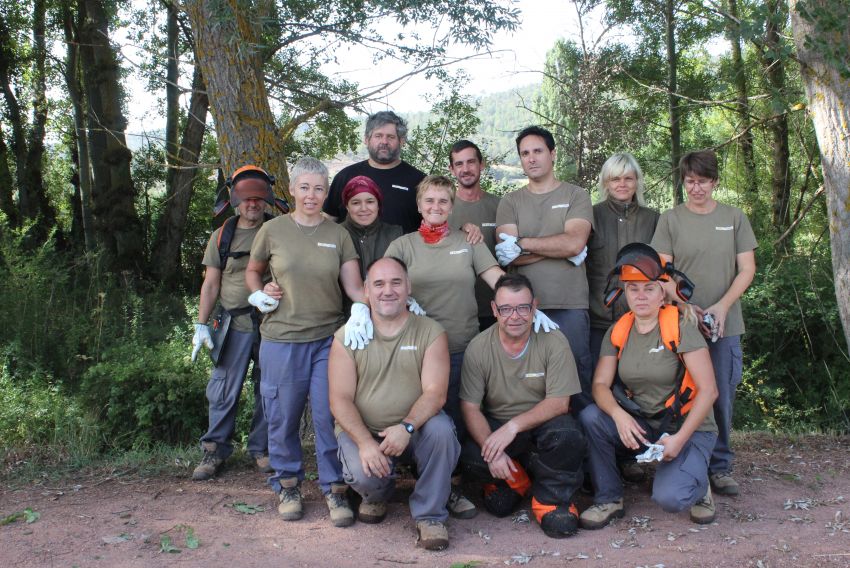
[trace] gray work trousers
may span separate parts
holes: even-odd
[[[737,386],[742,382],[742,352],[740,340],[740,336],[729,336],[718,339],[715,343],[707,341],[714,370],[718,392],[718,396],[714,404],[714,416],[719,430],[717,442],[712,453],[709,468],[711,474],[731,472],[735,452],[731,448],[730,436],[732,427],[733,409]]]
[[[339,459],[342,464],[344,481],[368,503],[387,501],[395,490],[395,466],[398,461],[415,463],[419,475],[409,500],[411,515],[415,520],[434,520],[445,522],[448,516],[446,505],[449,497],[451,475],[459,458],[460,450],[451,419],[442,411],[429,420],[412,435],[409,445],[401,456],[389,459],[391,472],[389,476],[381,478],[367,476],[363,470],[357,445],[345,431],[338,434]]]
[[[213,442],[217,444],[216,455],[225,460],[233,453],[232,439],[235,431],[238,404],[249,363],[253,360],[252,378],[254,394],[254,411],[247,446],[249,452],[254,456],[264,455],[268,453],[268,432],[267,423],[263,410],[260,392],[261,374],[258,351],[259,347],[259,336],[257,332],[242,332],[231,329],[221,353],[218,364],[213,370],[205,392],[209,403],[209,430],[201,437],[200,442]]]
[[[668,462],[660,462],[656,469],[651,498],[667,512],[679,512],[692,506],[705,495],[708,488],[708,461],[717,438],[713,432],[694,432],[675,459]],[[587,438],[589,449],[589,461],[595,493],[593,502],[600,504],[615,502],[623,497],[623,486],[616,463],[615,455],[635,455],[644,451],[643,447],[636,451],[629,450],[622,443],[615,423],[611,417],[593,404],[583,410],[580,417]],[[658,435],[642,418],[635,418],[647,432],[647,439],[654,442]]]

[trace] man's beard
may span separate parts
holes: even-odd
[[[394,162],[399,159],[400,153],[400,147],[394,151],[390,153],[388,157],[382,157],[378,155],[379,149],[368,148],[368,151],[370,159],[377,163],[382,164],[389,164]]]

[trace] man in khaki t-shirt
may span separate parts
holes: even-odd
[[[229,219],[211,235],[203,260],[206,270],[201,290],[193,353],[193,361],[204,344],[211,349],[212,343],[208,322],[217,302],[231,314],[230,328],[206,389],[209,406],[209,430],[200,438],[204,457],[193,473],[193,480],[205,480],[211,478],[233,451],[232,440],[235,430],[238,403],[249,364],[253,361],[252,379],[254,388],[254,409],[247,447],[261,471],[269,473],[267,422],[263,410],[260,392],[259,337],[253,317],[255,310],[248,302],[249,291],[245,283],[245,271],[251,246],[264,220],[265,205],[273,203],[270,178],[266,172],[250,165],[238,170],[231,180],[230,201],[238,214],[236,219]],[[220,248],[225,246],[221,231],[232,232],[229,251],[222,261]]]
[[[554,138],[550,132],[536,125],[521,131],[516,138],[517,146],[524,172],[529,178],[526,186],[503,197],[498,207],[496,232],[499,242],[496,246],[497,258],[502,266],[511,266],[515,271],[528,277],[535,287],[541,310],[559,325],[569,342],[575,361],[583,392],[574,400],[573,409],[574,415],[591,402],[592,357],[590,353],[589,292],[584,263],[588,240],[593,222],[593,212],[590,197],[585,189],[555,179],[554,169],[556,154]]]
[[[578,529],[578,512],[572,502],[574,494],[582,483],[585,439],[573,417],[569,413],[570,397],[582,391],[570,348],[561,334],[537,334],[531,332],[533,312],[537,305],[530,280],[520,274],[507,274],[496,283],[493,311],[498,323],[477,336],[467,348],[462,374],[461,407],[469,435],[462,449],[461,462],[466,472],[485,481],[484,490],[484,506],[495,516],[507,516],[531,489],[532,509],[545,534],[554,538],[570,537]]]
[[[344,346],[344,333],[341,328],[335,335],[329,358],[329,395],[331,410],[335,419],[340,458],[346,483],[364,498],[357,514],[361,522],[378,523],[385,519],[388,500],[394,490],[396,465],[399,461],[415,463],[419,474],[409,502],[411,514],[416,522],[419,546],[431,550],[442,550],[448,546],[448,533],[445,527],[451,475],[461,450],[451,420],[441,409],[448,395],[449,353],[446,334],[439,324],[429,318],[408,313],[406,304],[410,289],[406,266],[395,258],[383,258],[374,262],[368,271],[365,288],[374,327],[374,337],[364,349],[354,350]]]

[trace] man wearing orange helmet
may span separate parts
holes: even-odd
[[[275,205],[272,187],[275,179],[259,167],[247,165],[236,170],[228,180],[229,203],[236,210],[236,217],[229,219],[211,235],[202,261],[206,268],[200,295],[200,302],[193,340],[192,361],[196,359],[202,346],[212,350],[214,366],[206,391],[209,407],[209,429],[200,439],[204,456],[193,472],[193,480],[206,480],[212,477],[233,451],[232,440],[235,429],[238,402],[249,364],[253,360],[254,411],[247,446],[260,471],[269,473],[267,422],[263,412],[260,390],[259,341],[256,311],[248,302],[249,291],[245,283],[245,272],[252,243],[265,219],[266,204]],[[215,345],[208,323],[218,300],[221,308],[213,319],[217,330]],[[227,208],[227,200],[217,209],[220,213]]]

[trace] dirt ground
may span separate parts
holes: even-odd
[[[666,514],[650,501],[650,482],[626,486],[626,517],[599,531],[581,531],[575,537],[557,541],[544,536],[535,522],[522,522],[520,511],[514,519],[496,519],[483,511],[474,519],[449,521],[451,544],[446,551],[433,553],[414,548],[415,530],[405,502],[410,488],[401,487],[385,521],[379,525],[356,524],[344,530],[332,527],[315,482],[304,483],[308,510],[303,521],[286,523],[277,518],[275,496],[264,484],[264,476],[244,466],[227,468],[217,480],[197,483],[185,477],[144,478],[98,472],[56,482],[39,482],[20,487],[5,485],[0,496],[0,519],[29,507],[39,517],[28,524],[24,517],[0,527],[0,566],[19,567],[283,566],[447,566],[459,567],[484,565],[673,567],[680,566],[778,567],[783,566],[850,566],[850,438],[820,437],[790,438],[751,434],[737,437],[738,462],[736,476],[743,488],[738,498],[718,497],[717,522],[701,527],[691,523],[686,514]],[[580,509],[590,504],[588,496],[579,498]]]

